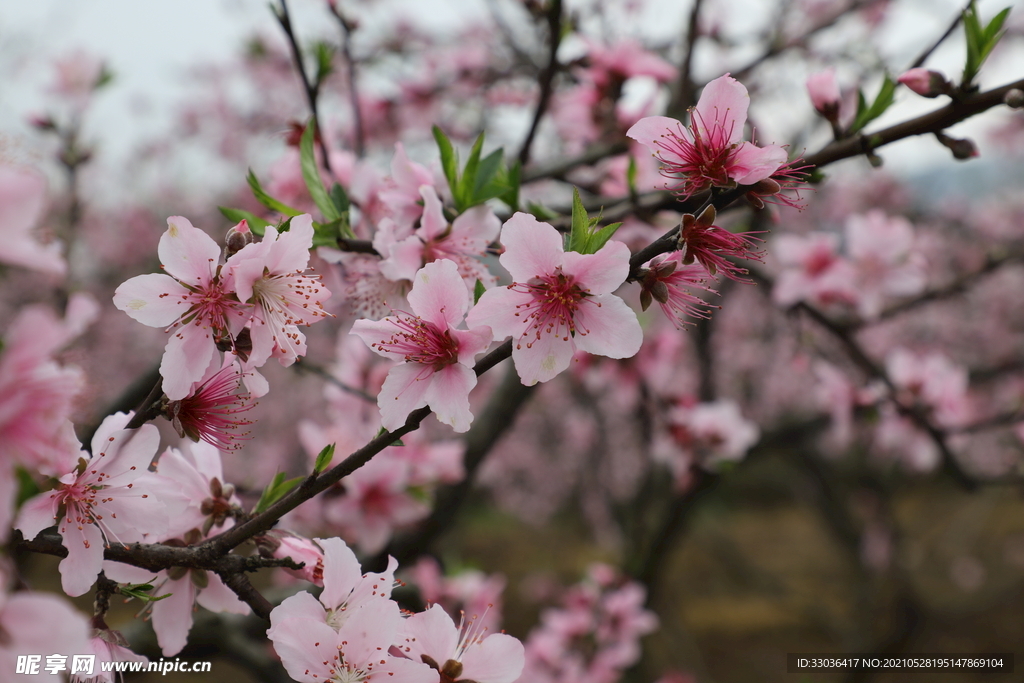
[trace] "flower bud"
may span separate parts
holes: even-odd
[[[937,139],[952,152],[955,159],[964,160],[979,156],[979,152],[971,139],[959,139],[948,136],[940,131],[935,134]]]
[[[841,96],[835,74],[835,68],[829,68],[824,71],[813,74],[806,80],[806,86],[814,108],[825,118],[830,121],[838,121],[841,100]]]
[[[244,219],[229,230],[225,237],[225,251],[227,258],[236,253],[246,246],[254,241],[254,237],[248,225],[247,220]]]
[[[1004,103],[1011,108],[1016,109],[1024,108],[1024,91],[1014,88],[1007,91],[1004,97]]]
[[[898,82],[906,86],[916,93],[924,97],[933,98],[943,94],[951,94],[952,86],[941,73],[921,68],[912,68],[898,78]]]

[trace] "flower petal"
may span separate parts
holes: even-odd
[[[624,301],[615,295],[608,294],[586,299],[576,312],[575,319],[577,333],[575,337],[576,348],[590,353],[615,358],[630,358],[638,352],[643,340],[643,334],[635,313]]]
[[[513,339],[513,361],[523,384],[527,386],[548,381],[567,369],[575,352],[573,338],[566,339],[552,332],[542,332],[538,340],[532,333],[519,339]]]
[[[630,250],[626,245],[617,241],[610,241],[594,254],[582,254],[575,252],[566,252],[563,261],[563,272],[573,275],[578,285],[591,295],[609,294],[619,287],[625,280],[629,273]]]
[[[116,290],[113,299],[115,306],[140,323],[153,327],[168,327],[188,311],[191,305],[183,296],[189,292],[169,275],[154,273],[134,277],[121,284]]]
[[[730,158],[727,167],[730,178],[742,185],[749,185],[769,177],[777,171],[788,159],[788,155],[785,149],[776,145],[771,145],[761,148],[749,142],[743,142]]]
[[[444,331],[461,323],[470,305],[470,295],[454,261],[442,259],[427,264],[416,273],[413,286],[407,298],[414,314],[435,325],[439,330]]]
[[[403,363],[391,368],[378,396],[378,405],[381,411],[382,425],[389,430],[394,430],[404,425],[409,414],[414,410],[426,406],[426,396],[430,377],[433,373],[432,368],[416,363]]]
[[[517,212],[505,223],[501,233],[501,241],[506,250],[499,258],[500,263],[510,274],[514,282],[526,282],[535,276],[552,273],[561,264],[564,251],[562,237],[551,225],[538,221],[533,215]]]
[[[467,649],[462,658],[463,669],[461,675],[463,679],[476,681],[480,683],[512,683],[520,676],[525,665],[525,651],[523,645],[517,638],[501,633],[488,636],[480,644],[471,646]]]
[[[158,255],[165,272],[181,282],[191,286],[208,285],[213,279],[220,255],[220,248],[212,238],[203,231],[193,226],[188,219],[180,216],[172,216],[167,219],[168,229],[161,237],[158,246]]]
[[[434,372],[428,383],[425,399],[439,421],[450,426],[459,434],[468,430],[473,418],[470,408],[468,395],[477,383],[477,377],[472,369],[460,363],[455,363]]]
[[[702,136],[712,139],[718,126],[729,136],[724,142],[732,144],[742,140],[749,104],[749,96],[746,87],[727,74],[708,83],[704,88],[694,112],[692,124],[700,130]]]

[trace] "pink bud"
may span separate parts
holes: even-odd
[[[930,98],[949,93],[951,89],[951,85],[942,74],[922,68],[912,68],[898,78],[898,82],[905,85],[919,95]]]
[[[806,85],[814,108],[823,116],[830,121],[838,118],[841,97],[834,68],[829,68],[821,72],[813,74],[807,79]]]
[[[226,235],[225,240],[226,250],[228,256],[232,255],[254,241],[254,237],[248,225],[248,221],[244,219],[229,230]]]

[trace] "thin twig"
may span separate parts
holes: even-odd
[[[365,156],[365,134],[358,94],[357,83],[357,66],[351,50],[352,33],[355,27],[341,12],[335,3],[328,3],[329,10],[335,17],[340,25],[342,36],[341,46],[343,55],[346,61],[347,75],[349,86],[349,95],[353,114],[354,136],[354,150],[357,157],[361,158]]]
[[[700,29],[699,18],[703,0],[694,0],[689,17],[685,47],[685,51],[681,63],[675,90],[671,101],[667,109],[667,116],[680,119],[694,103],[695,86],[692,76],[692,66],[693,56]]]
[[[521,165],[525,167],[530,159],[532,145],[540,123],[548,107],[553,92],[554,80],[559,68],[557,53],[561,41],[562,13],[562,0],[550,0],[546,15],[548,25],[549,43],[548,62],[539,76],[540,93],[530,128],[521,148],[518,157]]]

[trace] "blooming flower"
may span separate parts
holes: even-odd
[[[674,410],[670,416],[672,434],[680,445],[698,458],[699,463],[705,467],[713,467],[722,461],[739,461],[758,440],[760,431],[756,424],[743,418],[738,405],[735,401],[725,399],[709,403],[701,403],[690,407],[682,406]]]
[[[424,612],[412,615],[405,619],[399,633],[399,650],[412,660],[424,662],[439,672],[442,683],[452,683],[456,681],[473,681],[477,683],[511,683],[519,677],[525,664],[524,646],[517,638],[501,633],[484,636],[483,629],[477,629],[475,619],[464,626],[461,633],[442,606],[435,604]]]
[[[708,83],[691,115],[691,126],[685,129],[678,120],[659,116],[643,118],[628,130],[627,135],[647,147],[662,164],[662,174],[678,183],[671,189],[683,197],[688,197],[712,187],[727,187],[734,184],[749,185],[769,177],[787,160],[787,153],[782,147],[771,145],[763,148],[742,140],[749,102],[749,96],[744,86],[727,74]]]
[[[609,241],[597,252],[589,255],[564,251],[561,235],[552,227],[527,214],[517,212],[504,226],[501,239],[506,249],[499,260],[512,276],[513,284],[486,291],[466,319],[470,327],[489,325],[498,339],[513,336],[513,361],[523,383],[529,385],[550,380],[568,367],[576,350],[616,358],[632,357],[642,344],[642,332],[634,312],[612,292],[624,282],[629,270],[629,249],[621,242]]]
[[[737,234],[714,225],[716,214],[713,205],[709,207],[696,218],[691,214],[684,214],[681,221],[678,243],[682,251],[682,264],[688,265],[696,261],[703,265],[713,277],[720,271],[728,278],[742,282],[750,282],[742,277],[748,272],[725,257],[761,261],[762,256],[755,243],[761,239],[748,234]]]
[[[240,441],[248,438],[248,432],[238,432],[242,427],[253,424],[253,421],[240,416],[256,405],[250,399],[250,393],[242,391],[242,376],[233,359],[229,357],[225,365],[214,372],[208,371],[197,388],[188,396],[180,400],[168,402],[165,412],[180,436],[196,441],[202,440],[222,450],[233,450],[241,447]]]
[[[837,235],[825,233],[811,233],[805,236],[781,235],[775,239],[771,250],[783,267],[772,290],[772,299],[781,306],[790,306],[800,301],[822,304],[840,303],[855,304],[858,299],[858,290],[855,273],[849,262],[837,253],[839,240]]]
[[[130,279],[118,287],[114,296],[115,305],[137,321],[152,327],[165,327],[173,333],[168,342],[160,367],[164,392],[170,400],[181,400],[190,394],[193,383],[201,379],[216,354],[218,341],[233,340],[251,316],[251,307],[240,303],[218,276],[220,248],[213,239],[179,215],[168,218],[168,229],[161,237],[157,252],[167,274],[145,274]]]
[[[441,202],[432,186],[426,185],[419,188],[424,204],[420,227],[412,235],[390,246],[389,257],[380,262],[381,272],[391,280],[412,280],[416,272],[424,265],[439,259],[447,259],[457,263],[460,274],[471,288],[478,279],[487,287],[493,286],[497,280],[476,257],[484,255],[489,244],[497,238],[502,224],[487,205],[474,206],[461,214],[450,225],[444,216]]]
[[[117,413],[106,418],[97,431],[92,442],[93,454],[80,470],[64,474],[57,489],[44,492],[31,499],[22,507],[15,525],[28,540],[55,523],[69,554],[59,564],[64,592],[72,596],[82,595],[91,587],[102,567],[104,546],[114,542],[121,543],[140,541],[148,534],[158,536],[167,530],[171,517],[184,508],[185,500],[176,482],[147,470],[160,442],[156,426],[146,424],[136,430],[124,430],[132,414]]]
[[[282,365],[287,366],[306,353],[305,338],[297,326],[307,326],[330,315],[323,310],[322,302],[332,295],[321,283],[319,275],[306,274],[313,235],[312,218],[308,213],[292,218],[289,231],[279,234],[273,226],[267,226],[262,242],[246,245],[225,264],[226,286],[237,294],[238,300],[249,303],[254,307],[251,326],[252,349],[250,362],[258,368],[271,357],[277,358]]]
[[[646,267],[646,273],[641,276],[641,306],[645,311],[653,301],[657,300],[666,317],[679,329],[688,324],[694,324],[683,316],[708,319],[711,313],[706,309],[711,306],[683,287],[696,287],[717,294],[703,284],[707,276],[707,271],[700,265],[692,263],[685,266],[680,266],[681,251],[656,257]]]
[[[0,244],[0,262],[33,269],[59,276],[65,275],[67,265],[61,254],[62,246],[59,242],[41,243],[31,233],[42,216],[45,206],[47,185],[44,176],[32,170],[0,163]]]
[[[490,329],[477,325],[467,331],[457,329],[470,305],[470,295],[453,261],[445,260],[430,262],[416,273],[414,286],[407,297],[413,314],[400,313],[379,321],[357,320],[351,331],[380,355],[405,362],[390,371],[378,397],[383,426],[390,430],[400,427],[412,410],[429,405],[441,422],[451,425],[457,432],[468,431],[472,418],[467,397],[478,380],[472,369],[475,356],[485,350],[492,340]]]

